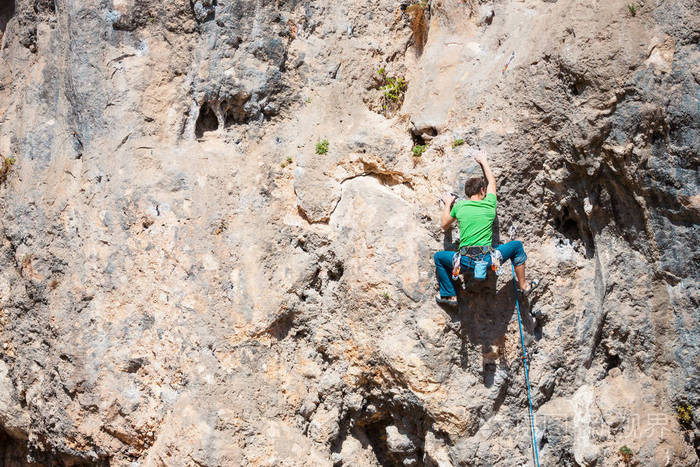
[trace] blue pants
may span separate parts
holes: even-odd
[[[455,252],[451,251],[439,251],[434,254],[434,258],[440,289],[440,295],[443,297],[451,297],[456,295],[455,289],[451,279],[452,267],[452,260]],[[525,263],[527,256],[524,251],[522,242],[518,241],[512,241],[495,247],[501,254],[504,262],[510,259],[516,267]],[[462,255],[461,262],[461,268],[474,268],[474,259]],[[491,255],[487,254],[483,259],[491,266]]]

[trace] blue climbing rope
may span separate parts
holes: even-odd
[[[530,422],[530,426],[532,438],[532,445],[536,466],[539,467],[538,451],[534,423],[534,416],[532,406],[532,402],[529,379],[527,357],[524,340],[522,326],[518,297],[518,293],[517,282],[514,267],[511,261],[511,265],[513,274],[513,279],[518,320],[521,342],[527,389],[529,408]]]

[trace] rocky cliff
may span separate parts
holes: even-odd
[[[700,202],[700,15],[697,0],[497,0],[364,1],[256,0],[9,0],[0,5],[0,405],[0,465],[222,466],[245,465],[532,465],[527,396],[511,275],[461,280],[459,310],[436,306],[433,251],[453,247],[457,234],[439,230],[439,197],[479,170],[468,154],[479,148],[487,152],[498,178],[499,207],[496,237],[504,242],[512,226],[526,246],[529,274],[544,280],[538,295],[521,305],[541,465],[698,465],[700,392],[700,290],[698,286]]]

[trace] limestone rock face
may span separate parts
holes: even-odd
[[[699,287],[700,15],[695,0],[654,3],[512,0],[493,3],[455,0],[406,1],[212,0],[14,0],[0,8],[0,465],[218,466],[223,465],[527,465],[532,462],[532,441],[513,283],[509,273],[477,282],[467,274],[459,280],[459,309],[449,311],[435,304],[434,251],[455,248],[458,231],[441,232],[439,197],[446,192],[462,193],[464,178],[480,172],[469,154],[486,150],[498,180],[499,207],[494,239],[504,243],[513,229],[526,247],[528,274],[544,283],[530,301],[520,301],[535,416],[535,436],[542,465],[626,465],[620,448],[630,449],[632,465],[698,466],[700,447],[700,291]],[[323,138],[329,142],[325,155],[315,147]],[[426,144],[426,151],[414,157],[413,146]]]

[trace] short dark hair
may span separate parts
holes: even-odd
[[[465,183],[465,196],[470,197],[479,194],[486,188],[486,182],[484,177],[473,177],[468,179]]]

